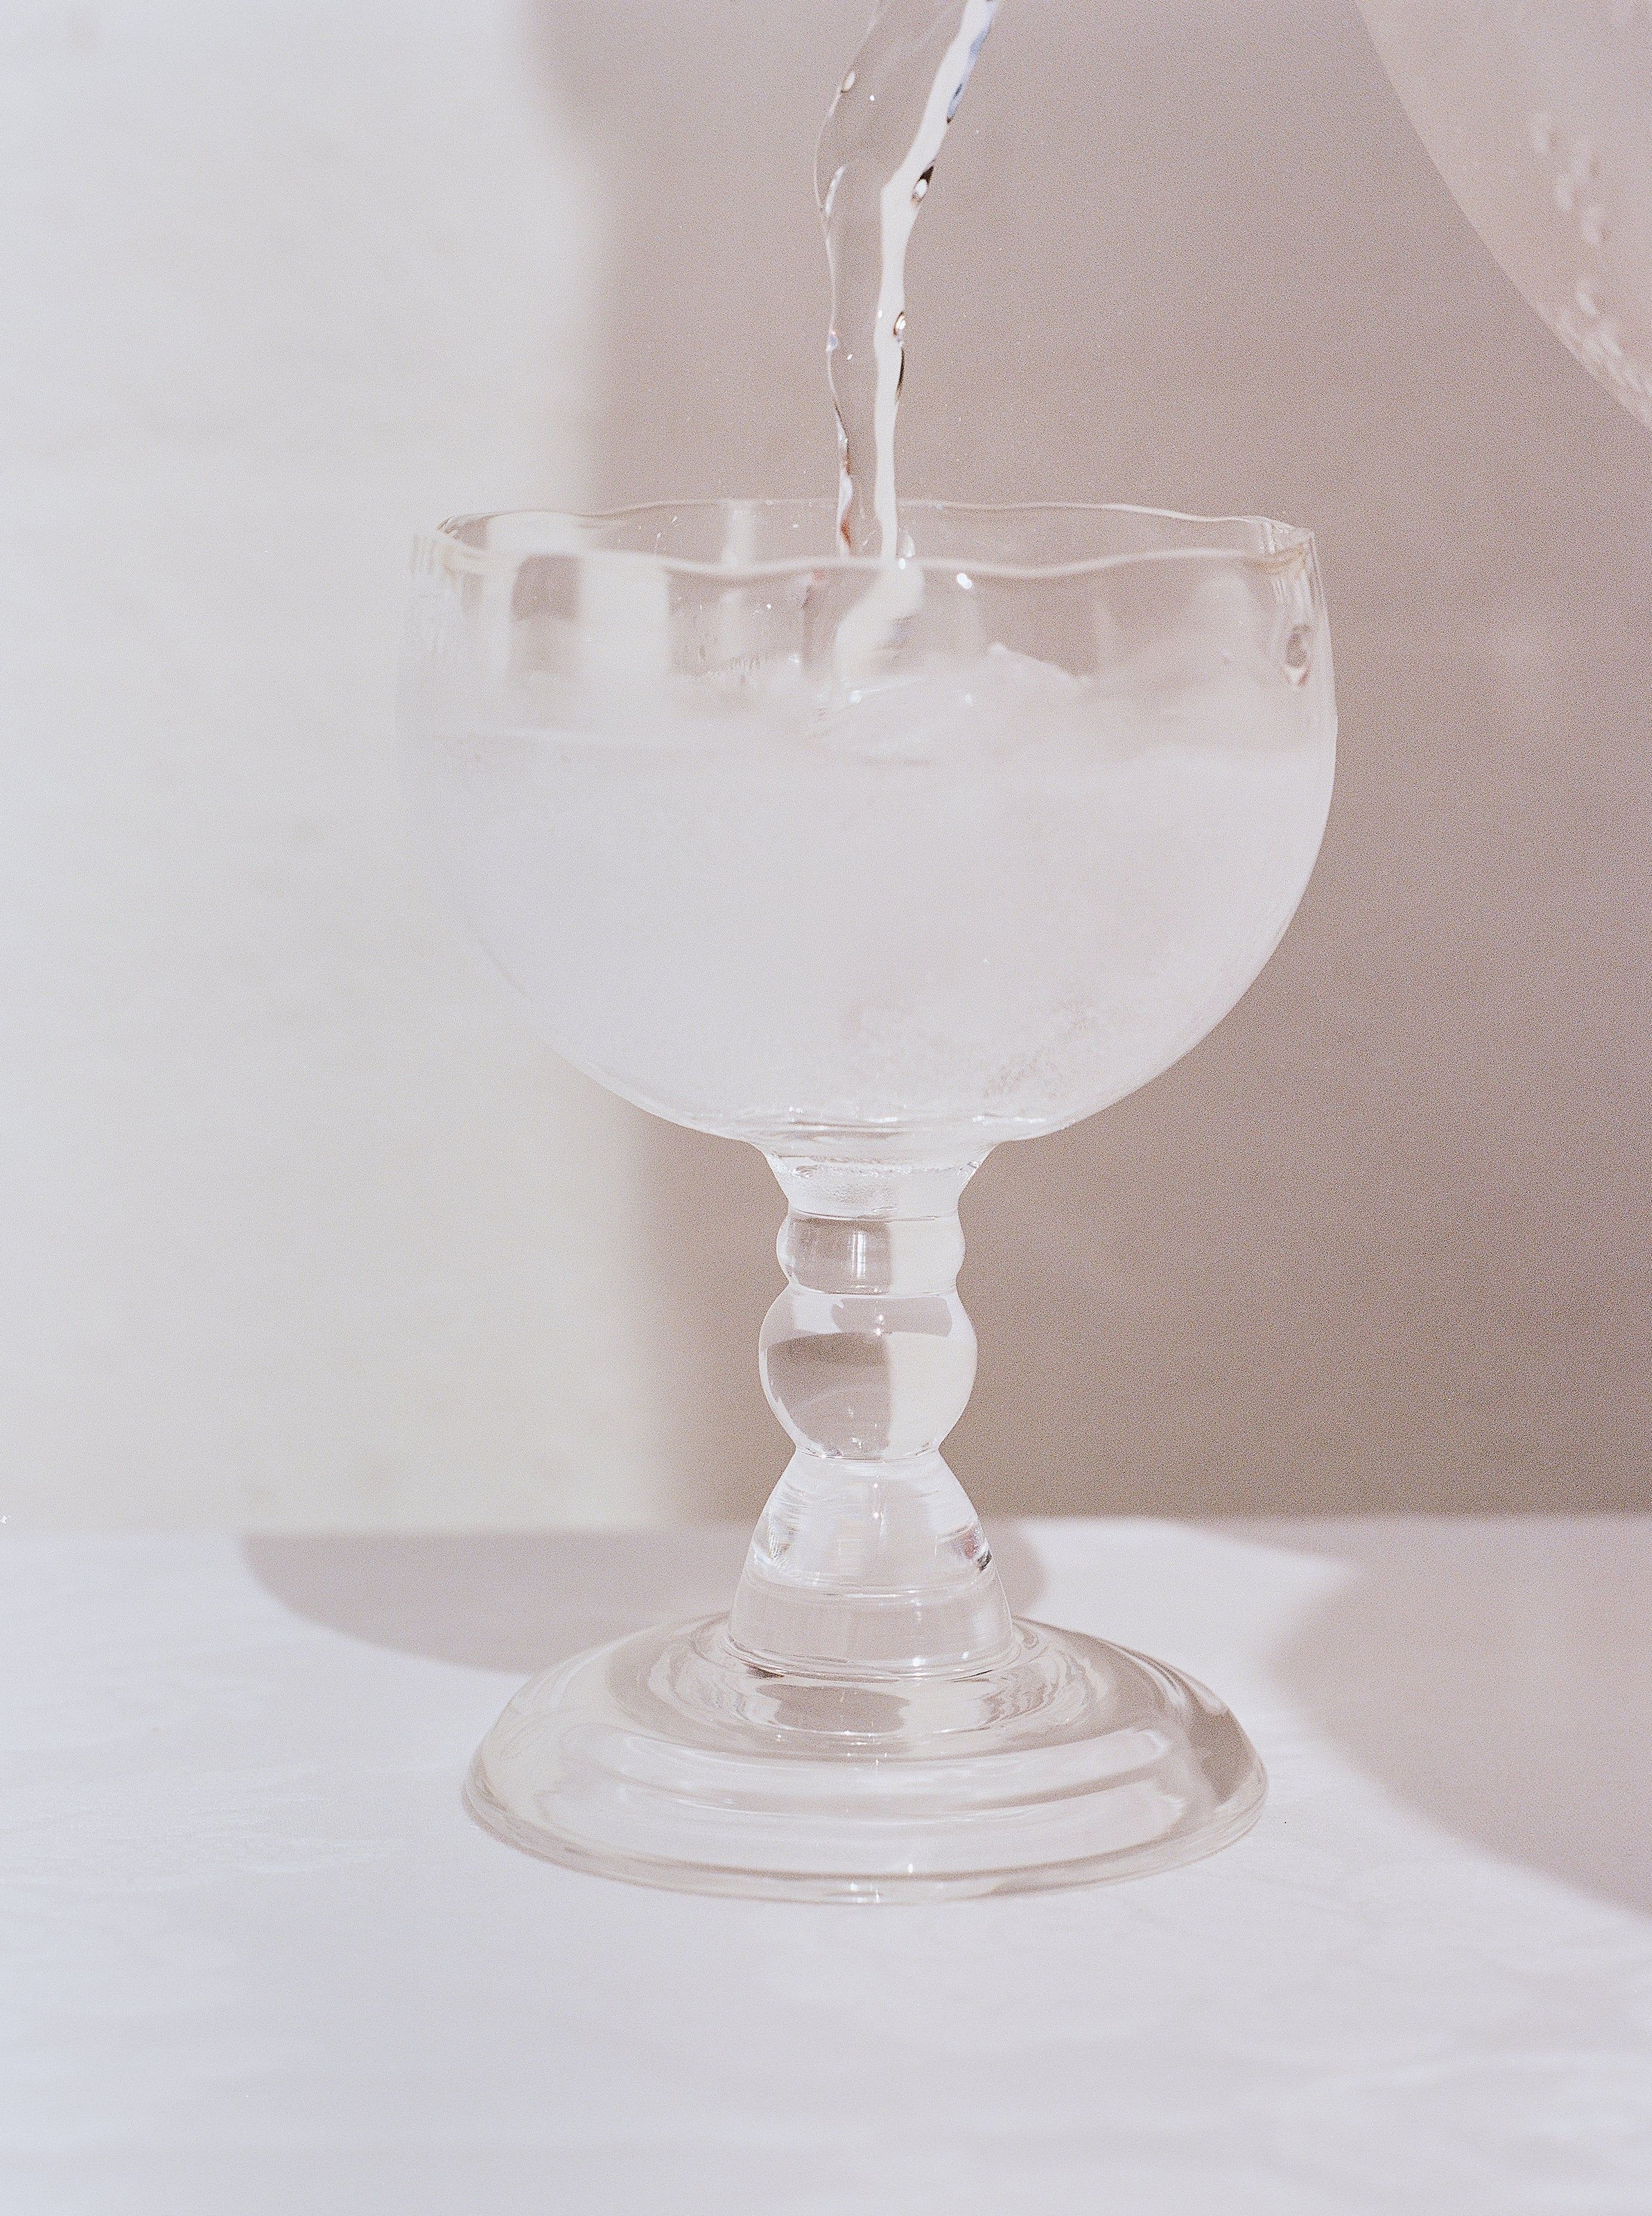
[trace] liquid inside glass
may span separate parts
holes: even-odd
[[[1162,1070],[1228,1010],[1267,959],[1303,893],[1325,823],[1334,765],[1328,657],[1304,543],[1239,559],[1217,542],[1254,527],[1156,523],[1125,510],[1067,527],[1061,510],[1031,513],[1051,554],[1113,540],[1158,547],[1145,568],[1055,564],[1031,626],[1025,575],[914,557],[902,570],[916,603],[872,675],[845,686],[836,663],[842,619],[877,568],[833,556],[734,571],[709,561],[669,577],[651,561],[544,556],[521,570],[490,650],[498,674],[459,682],[447,713],[431,692],[410,725],[410,766],[441,873],[472,927],[563,1053],[626,1097],[680,1121],[778,1146],[841,1134],[952,1162],[1088,1116]],[[909,518],[923,545],[1031,526],[913,503]],[[784,540],[789,523],[829,542],[823,504],[774,504],[744,524]],[[618,533],[646,540],[646,515]]]

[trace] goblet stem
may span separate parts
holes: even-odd
[[[976,1164],[903,1167],[770,1157],[789,1203],[778,1246],[787,1282],[761,1335],[763,1384],[798,1448],[757,1527],[730,1615],[642,1631],[554,1666],[516,1696],[477,1753],[466,1793],[480,1820],[515,1844],[577,1868],[711,1892],[824,1899],[888,1900],[1042,1888],[1164,1868],[1223,1846],[1254,1821],[1266,1784],[1253,1748],[1217,1699],[1174,1671],[1098,1640],[1012,1619],[977,1516],[939,1451],[973,1384],[976,1341],[954,1283],[964,1249],[956,1203]]]
[[[917,1167],[770,1158],[789,1204],[777,1247],[788,1283],[766,1317],[759,1345],[764,1391],[798,1448],[758,1524],[730,1616],[733,1645],[759,1666],[839,1681],[965,1673],[1002,1663],[1014,1638],[1001,1584],[975,1510],[939,1450],[967,1402],[976,1370],[976,1337],[955,1287],[964,1248],[957,1201],[978,1162]]]

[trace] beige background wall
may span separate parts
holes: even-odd
[[[14,1519],[462,1524],[754,1511],[784,1444],[755,1388],[752,1342],[772,1289],[776,1195],[757,1157],[646,1122],[559,1070],[457,950],[404,862],[389,779],[387,694],[403,539],[414,520],[460,505],[824,488],[834,464],[820,356],[825,285],[809,184],[814,131],[863,19],[863,0],[660,1],[176,5],[33,9],[0,40],[0,88],[23,123],[11,272],[29,308],[9,409],[30,528],[7,594],[26,681],[8,773],[4,1504]],[[1646,1305],[1652,441],[1561,352],[1482,253],[1414,140],[1347,0],[1006,0],[914,247],[904,482],[969,498],[1106,497],[1287,515],[1321,534],[1343,703],[1341,780],[1322,865],[1286,944],[1237,1013],[1179,1068],[1102,1119],[989,1162],[965,1204],[983,1376],[953,1459],[989,1511],[1623,1506],[1651,1501]]]

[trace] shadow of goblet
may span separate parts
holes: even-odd
[[[472,1667],[529,1675],[582,1651],[651,1625],[715,1613],[731,1602],[750,1536],[745,1527],[718,1524],[656,1531],[455,1534],[264,1535],[243,1542],[248,1567],[264,1589],[297,1616],[376,1646]],[[1045,1579],[1032,1543],[1012,1524],[992,1530],[991,1544],[1012,1609],[1023,1613],[1035,1603]]]
[[[1224,1522],[1211,1528],[1268,1545],[1333,1556],[1359,1571],[1268,1658],[1271,1674],[1318,1730],[1405,1806],[1489,1853],[1632,1910],[1652,1914],[1652,1788],[1644,1753],[1652,1735],[1652,1644],[1645,1637],[1645,1596],[1652,1582],[1652,1527],[1644,1519],[1607,1517],[1339,1519],[1333,1523]],[[749,1542],[744,1528],[721,1524],[640,1532],[266,1536],[244,1542],[248,1565],[265,1591],[299,1616],[380,1647],[525,1677],[585,1649],[652,1624],[714,1612],[729,1605]],[[1013,1522],[992,1529],[993,1551],[1015,1612],[1032,1610],[1045,1581],[1032,1539]]]
[[[1335,1556],[1359,1569],[1269,1661],[1272,1673],[1320,1730],[1405,1805],[1495,1855],[1630,1909],[1652,1913],[1652,1778],[1645,1753],[1652,1734],[1652,1642],[1647,1639],[1647,1594],[1652,1588],[1652,1525],[1647,1519],[1601,1516],[1544,1518],[1460,1517],[1347,1520],[1328,1525],[1224,1525],[1248,1537]]]

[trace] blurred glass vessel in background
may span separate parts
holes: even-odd
[[[1067,1885],[1168,1866],[1217,1848],[1254,1819],[1264,1786],[1255,1753],[1221,1702],[1173,1670],[1082,1635],[1012,1621],[978,1519],[940,1450],[973,1384],[976,1339],[957,1294],[961,1191],[994,1144],[1061,1129],[1139,1086],[1193,1046],[1239,999],[1283,934],[1312,871],[1331,794],[1335,725],[1328,639],[1310,535],[1259,519],[1198,520],[1125,508],[902,507],[913,555],[898,563],[841,557],[833,502],[677,504],[590,519],[532,513],[459,519],[422,545],[402,689],[405,766],[435,874],[558,1050],[621,1095],[666,1117],[761,1148],[789,1203],[779,1250],[787,1281],[761,1335],[764,1389],[797,1449],[758,1526],[730,1616],[639,1634],[547,1672],[514,1701],[476,1757],[471,1805],[506,1838],[576,1867],[700,1890],[875,1899]]]
[[[1652,0],[1359,0],[1375,46],[1414,125],[1463,210],[1507,274],[1578,360],[1644,423],[1652,428]]]

